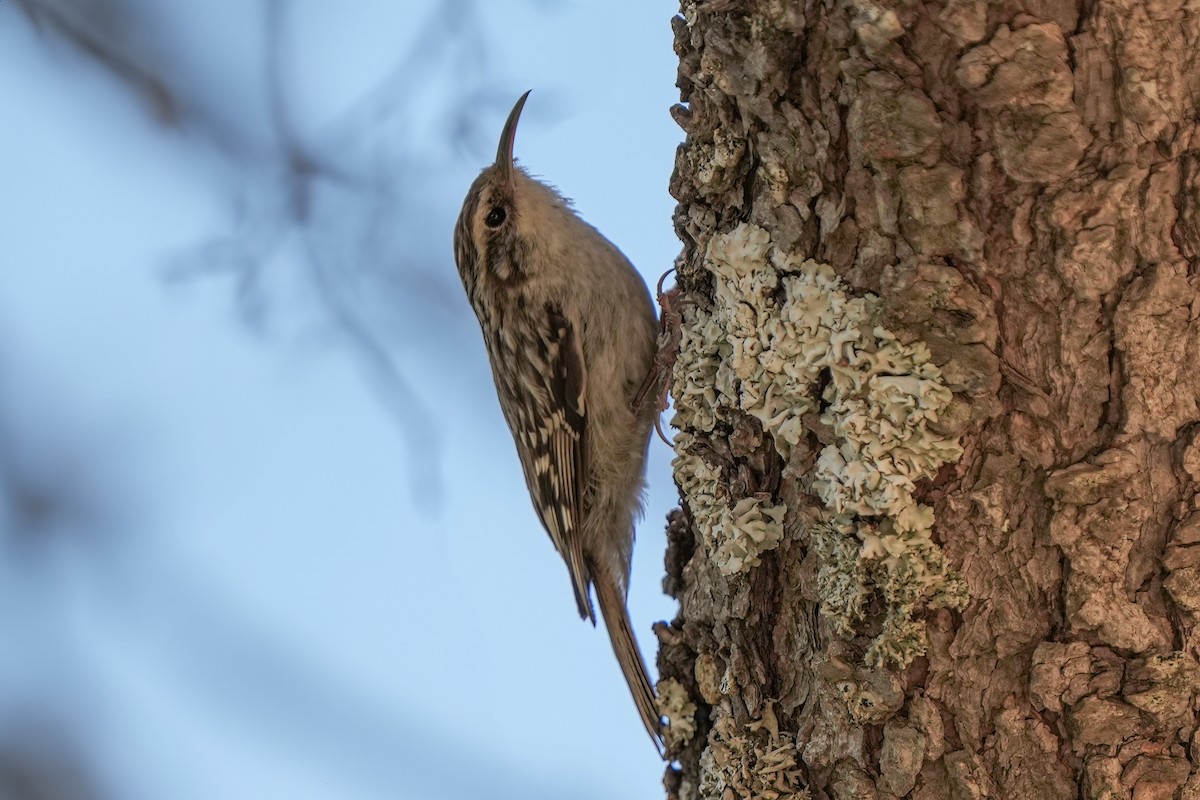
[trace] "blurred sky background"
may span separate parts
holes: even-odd
[[[494,394],[479,333],[452,264],[451,229],[469,182],[492,157],[503,119],[520,92],[533,88],[515,144],[518,158],[575,200],[580,212],[621,247],[652,284],[677,255],[667,184],[681,133],[667,114],[677,95],[668,0],[365,0],[351,4],[259,0],[165,3],[148,0],[0,0],[0,799],[11,800],[314,798],[661,798],[661,765],[642,729],[603,631],[578,620],[565,568],[536,520]],[[675,503],[667,446],[652,440],[649,501],[635,553],[630,609],[650,664],[656,651],[650,624],[675,612],[661,592],[664,515]]]

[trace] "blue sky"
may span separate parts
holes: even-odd
[[[240,169],[193,132],[164,130],[127,89],[65,46],[37,35],[10,2],[0,8],[0,294],[0,369],[6,417],[31,450],[82,464],[112,507],[102,536],[69,523],[31,548],[0,542],[0,719],[37,719],[58,727],[110,795],[125,798],[296,798],[557,797],[659,798],[661,765],[645,737],[603,632],[578,621],[564,567],[535,518],[495,399],[478,332],[454,275],[449,238],[461,198],[477,170],[489,159],[509,104],[525,89],[534,88],[517,139],[517,157],[574,199],[581,213],[620,246],[653,284],[677,254],[667,184],[680,134],[666,111],[677,98],[669,21],[674,3],[628,2],[485,3],[480,30],[490,58],[475,65],[415,62],[401,112],[387,119],[406,184],[405,218],[382,227],[428,271],[407,273],[404,261],[381,271],[397,298],[373,289],[378,323],[396,333],[386,344],[422,409],[401,422],[388,410],[352,348],[330,334],[302,279],[303,236],[293,232],[271,251],[266,293],[273,310],[257,327],[246,324],[228,277],[167,280],[172,267],[233,229]],[[361,2],[352,7],[299,2],[289,18],[286,54],[295,127],[316,138],[382,80],[413,41],[432,3]],[[261,58],[257,7],[228,1],[158,15],[155,42],[201,79],[194,91],[253,139],[263,131],[261,97],[247,81]],[[654,440],[650,465],[650,496],[635,555],[630,611],[652,662],[651,623],[675,612],[661,591],[664,516],[675,500],[667,447]],[[496,92],[471,109],[486,136],[464,151],[438,130],[471,68]],[[356,209],[331,191],[319,211],[353,231]],[[341,253],[351,276],[370,268]]]

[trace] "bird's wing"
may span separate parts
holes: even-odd
[[[535,334],[524,349],[532,368],[519,370],[527,384],[518,388],[515,418],[510,420],[529,490],[538,515],[569,570],[580,615],[596,622],[589,591],[591,577],[584,557],[582,531],[587,470],[586,434],[587,412],[586,406],[587,372],[579,334],[561,306],[547,303],[544,316],[534,319]]]

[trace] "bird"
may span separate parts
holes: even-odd
[[[658,329],[653,303],[644,280],[620,250],[576,213],[569,199],[516,163],[513,153],[518,122],[530,91],[516,101],[501,132],[495,161],[482,170],[468,191],[454,230],[454,255],[462,284],[480,325],[501,409],[512,435],[530,496],[538,517],[567,567],[579,616],[596,624],[593,590],[616,657],[645,728],[662,755],[662,725],[655,694],[630,621],[627,602],[636,521],[641,517],[649,436],[658,413],[654,404],[633,402],[656,354]]]

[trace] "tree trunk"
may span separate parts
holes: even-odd
[[[678,270],[682,342],[672,378],[677,427],[675,471],[685,502],[671,519],[666,588],[681,602],[678,619],[659,628],[661,692],[678,767],[666,775],[672,798],[1200,798],[1195,624],[1200,602],[1200,310],[1196,290],[1200,265],[1200,5],[1194,0],[1143,3],[988,0],[901,3],[710,0],[686,3],[675,25],[682,100],[675,117],[687,133],[672,183],[683,250]]]

